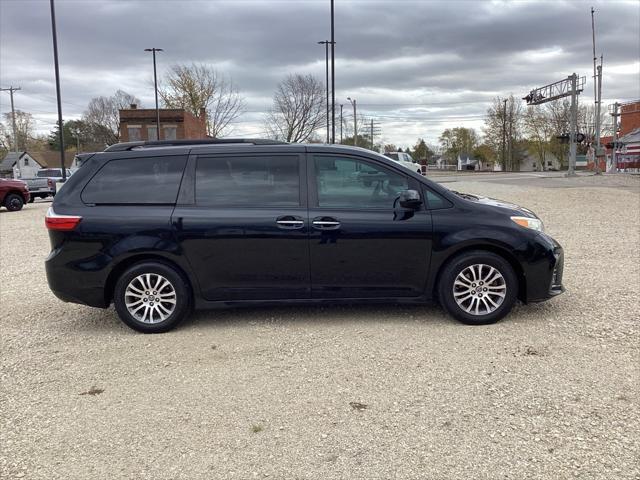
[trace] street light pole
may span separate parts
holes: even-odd
[[[330,122],[329,99],[329,46],[330,42],[327,40],[316,42],[319,44],[325,44],[325,65],[326,77],[325,81],[326,89],[326,111],[327,119],[326,117],[327,126],[326,139],[326,143],[329,144],[330,142]]]
[[[56,86],[57,103],[59,132],[60,154],[62,177],[61,181],[66,183],[66,170],[64,160],[64,150],[65,152],[64,142],[63,123],[62,116],[61,99],[58,56],[57,39],[54,0],[50,0],[52,30],[54,57],[54,63]]]
[[[340,104],[340,144],[342,144],[343,140],[343,104]]]
[[[353,108],[354,122],[354,146],[357,146],[357,113],[356,100],[349,97],[347,99],[351,104]]]
[[[144,50],[148,52],[153,52],[153,59],[154,81],[155,94],[156,116],[156,126],[157,140],[160,141],[160,119],[158,99],[157,75],[156,62],[156,52],[161,52],[164,50],[160,48],[148,48]]]
[[[332,115],[332,132],[331,143],[335,143],[335,57],[334,16],[334,0],[331,0],[331,81],[332,85],[331,90],[332,101],[331,105]]]

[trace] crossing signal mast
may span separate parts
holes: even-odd
[[[570,115],[571,113],[569,138],[570,148],[569,168],[566,176],[575,176],[576,155],[578,139],[577,123],[578,96],[584,89],[586,77],[579,77],[574,73],[565,79],[542,87],[531,90],[528,95],[522,98],[529,105],[538,105],[571,96],[571,100]]]

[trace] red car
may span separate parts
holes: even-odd
[[[29,201],[30,195],[27,187],[25,183],[19,180],[6,179],[0,178],[0,205],[4,206],[9,211],[17,211],[22,209],[23,205]]]

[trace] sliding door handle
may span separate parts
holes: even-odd
[[[338,220],[330,217],[320,217],[312,221],[312,224],[315,229],[322,230],[336,230],[340,228],[341,224]]]
[[[287,229],[301,229],[304,225],[304,221],[298,217],[292,216],[285,216],[277,218],[276,223],[280,228]]]

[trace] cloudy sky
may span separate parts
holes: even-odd
[[[604,55],[603,103],[640,98],[640,0],[558,1],[366,0],[336,0],[336,103],[349,107],[346,97],[357,98],[360,112],[379,121],[383,141],[403,146],[412,145],[419,136],[435,144],[443,128],[459,126],[482,128],[484,114],[493,97],[508,95],[524,96],[530,89],[565,78],[573,72],[588,78],[581,102],[593,102],[591,27],[590,6],[596,9],[597,52]],[[324,80],[324,46],[315,43],[330,37],[329,0],[56,0],[56,9],[64,118],[79,118],[91,98],[123,89],[139,97],[145,107],[153,107],[151,55],[142,51],[148,47],[164,48],[158,59],[160,72],[173,63],[203,62],[230,76],[246,100],[247,110],[233,125],[232,136],[260,136],[264,130],[261,119],[270,106],[273,91],[281,78],[290,73],[311,73]],[[38,131],[49,132],[56,118],[49,0],[0,0],[0,86],[19,86],[23,89],[15,95],[16,108],[33,113]],[[10,110],[8,92],[0,95],[0,114]]]

